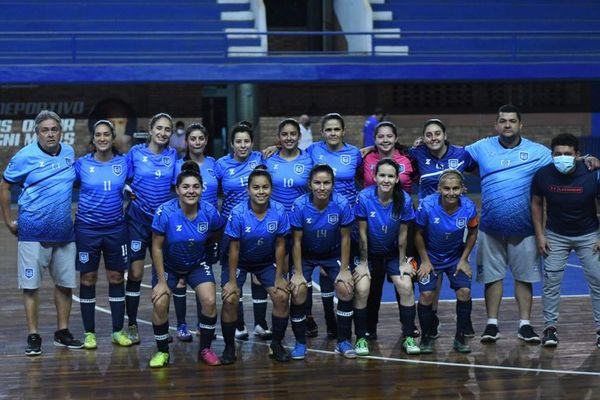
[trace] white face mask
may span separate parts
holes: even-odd
[[[177,129],[177,134],[179,135],[183,135],[185,132],[185,130],[183,129]]]
[[[553,162],[556,169],[560,172],[564,174],[567,174],[573,167],[575,163],[575,157],[573,156],[561,155],[562,156],[557,156],[553,157]]]

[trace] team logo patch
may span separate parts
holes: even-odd
[[[401,173],[405,172],[405,166],[402,164],[400,164],[399,167],[399,172]]]
[[[430,282],[431,278],[431,273],[419,279],[419,283],[423,285],[427,285]]]
[[[73,164],[73,160],[69,157],[66,157],[64,158],[66,166],[69,167]]]
[[[448,167],[451,169],[456,169],[458,166],[458,159],[449,159],[448,162]]]
[[[460,217],[458,218],[457,218],[455,223],[457,228],[464,228],[466,225],[466,217]]]
[[[123,170],[122,165],[113,165],[112,167],[112,171],[116,176],[120,176],[123,172]]]
[[[199,233],[204,233],[208,231],[208,223],[206,222],[202,222],[198,224],[197,229]]]
[[[131,250],[135,252],[137,252],[141,250],[141,241],[133,240],[131,242]]]
[[[521,151],[519,154],[519,159],[522,161],[527,161],[529,157],[529,153],[525,151]]]
[[[163,164],[167,167],[171,166],[172,162],[172,161],[171,157],[165,156],[164,156],[162,160]]]
[[[341,155],[340,158],[340,162],[345,165],[349,165],[351,162],[351,156],[349,155]]]
[[[274,233],[277,229],[277,225],[278,227],[277,221],[272,221],[274,222],[268,222],[267,225],[267,231],[270,233]]]
[[[304,171],[304,165],[302,164],[295,164],[294,167],[294,172],[299,175],[301,175]]]
[[[339,219],[339,215],[337,214],[328,214],[328,223],[332,224],[333,225],[338,223]]]
[[[215,175],[214,170],[212,169],[207,169],[208,174],[214,177]]]
[[[87,252],[79,252],[79,261],[84,264],[88,262],[89,260],[89,253]]]
[[[253,160],[254,161],[250,161],[249,164],[249,168],[253,170],[254,169],[257,167],[257,162]]]
[[[24,271],[24,277],[29,280],[33,278],[34,276],[34,269],[32,268],[25,268]]]

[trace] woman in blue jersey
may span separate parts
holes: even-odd
[[[376,186],[369,187],[359,192],[355,213],[358,220],[360,240],[360,261],[354,272],[358,276],[366,274],[369,270],[382,269],[389,275],[400,298],[400,318],[402,325],[403,339],[402,346],[407,354],[419,354],[420,350],[414,339],[415,323],[415,308],[412,277],[416,274],[406,254],[408,225],[414,218],[414,211],[410,195],[402,190],[399,175],[400,170],[398,164],[390,158],[384,158],[377,163],[374,172],[374,179]],[[355,320],[364,320],[364,325],[356,329],[357,340],[356,351],[358,355],[368,355],[369,351],[366,337],[366,298],[355,298]]]
[[[211,204],[215,207],[218,207],[218,181],[215,176],[214,171],[216,160],[212,157],[204,154],[209,138],[208,132],[202,124],[198,123],[192,123],[187,128],[185,132],[186,148],[185,156],[181,159],[177,160],[175,175],[180,174],[183,163],[189,160],[193,161],[199,166],[202,179],[202,200]],[[187,282],[182,277],[173,291],[173,300],[177,321],[177,338],[181,341],[192,341],[192,335],[189,330],[186,322],[187,300],[186,290]],[[201,305],[198,298],[196,298],[198,319],[200,322],[201,314]],[[211,265],[215,263],[218,259],[214,255],[207,262]],[[213,250],[215,254],[219,251],[216,246]],[[197,332],[200,332],[199,322],[197,328]],[[215,242],[215,246],[219,243]]]
[[[282,362],[289,361],[290,356],[281,344],[287,327],[289,312],[289,302],[288,285],[284,277],[285,250],[285,236],[289,234],[289,222],[283,205],[271,200],[272,182],[270,174],[266,170],[266,166],[256,169],[249,174],[247,191],[250,200],[240,202],[231,212],[225,231],[228,241],[228,245],[224,252],[227,256],[222,259],[222,274],[221,278],[223,303],[221,320],[225,347],[221,360],[225,364],[233,363],[236,359],[234,342],[237,314],[237,307],[239,294],[248,273],[254,274],[270,296],[273,304],[272,321],[273,332],[270,347],[270,355],[276,360]]]
[[[80,303],[85,335],[84,348],[93,349],[97,348],[95,329],[96,286],[100,257],[103,256],[109,286],[108,290],[112,321],[112,342],[120,346],[130,346],[132,342],[123,330],[125,303],[124,272],[129,267],[128,246],[128,233],[123,210],[123,190],[126,180],[130,177],[131,171],[126,159],[114,148],[115,132],[112,123],[104,119],[94,123],[91,142],[94,150],[75,162],[75,169],[80,186],[80,196],[75,221],[76,242],[78,255],[76,263],[77,269],[80,273]]]
[[[150,361],[150,367],[163,367],[169,362],[168,342],[168,319],[169,295],[182,277],[194,290],[202,305],[202,312],[200,322],[200,347],[198,357],[206,364],[212,366],[221,365],[220,360],[210,348],[214,333],[217,319],[215,280],[211,265],[207,263],[213,249],[213,245],[220,237],[224,222],[213,205],[201,200],[203,182],[198,165],[193,161],[186,161],[181,168],[182,172],[177,176],[176,185],[177,198],[167,201],[157,209],[152,223],[153,289],[152,293],[153,311],[153,327],[158,349]]]
[[[148,143],[133,146],[127,154],[127,159],[133,170],[131,188],[136,197],[129,205],[126,214],[130,243],[130,257],[131,263],[128,273],[126,288],[126,305],[129,322],[128,332],[133,344],[138,344],[140,340],[137,324],[137,313],[139,305],[140,290],[147,248],[151,245],[151,228],[153,215],[158,206],[172,197],[171,189],[177,157],[176,151],[168,146],[173,126],[172,118],[168,114],[160,113],[151,118],[149,123],[150,135]]]
[[[335,284],[335,292],[339,300],[337,310],[337,341],[336,352],[347,358],[355,358],[356,354],[350,342],[353,311],[354,281],[350,269],[350,238],[354,215],[353,210],[346,199],[334,191],[335,179],[333,170],[329,165],[319,164],[312,169],[309,178],[309,186],[310,192],[302,196],[295,201],[289,220],[293,230],[292,247],[295,275],[301,270],[307,282],[311,281],[314,268],[320,267]],[[296,345],[291,356],[296,359],[304,358],[306,350],[305,329],[306,323],[304,306],[291,305],[292,326],[296,337]],[[298,278],[294,277],[291,285],[294,292],[301,284]]]
[[[431,353],[433,349],[431,335],[434,319],[432,306],[435,296],[437,277],[445,273],[449,279],[451,288],[455,290],[457,299],[456,308],[456,331],[453,348],[460,353],[470,353],[470,347],[465,340],[465,331],[468,327],[471,310],[471,296],[470,292],[472,271],[468,261],[469,256],[476,242],[478,222],[477,209],[474,203],[464,195],[464,183],[462,173],[451,169],[441,173],[438,185],[438,191],[422,200],[416,214],[416,225],[415,242],[421,261],[418,272],[420,293],[418,312],[422,333],[420,347],[422,353]],[[465,230],[467,234],[465,241]]]

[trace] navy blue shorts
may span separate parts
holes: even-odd
[[[385,257],[369,256],[368,261],[370,271],[383,269],[389,277],[393,276],[397,276],[401,275],[400,270],[400,266],[399,257]]]
[[[275,264],[268,264],[268,265],[249,268],[240,266],[236,269],[236,279],[238,288],[243,287],[248,273],[253,273],[265,290],[266,289],[271,288],[275,286],[276,268]],[[221,286],[224,286],[229,280],[229,264],[227,263],[222,264],[221,279]]]
[[[318,267],[322,268],[331,280],[334,281],[340,271],[340,263],[338,258],[330,258],[321,260],[302,258],[302,269],[304,277],[307,282],[311,282],[314,269]]]
[[[445,273],[448,277],[451,289],[455,290],[455,291],[461,288],[471,288],[471,279],[465,273],[461,271],[455,276],[454,275],[457,265],[441,268],[437,268],[430,272],[430,274],[424,278],[418,280],[419,288],[419,292],[430,291],[435,291],[437,284],[437,276]]]
[[[183,278],[194,291],[197,286],[203,283],[210,282],[215,283],[215,279],[212,266],[208,264],[203,263],[198,266],[190,270],[191,271],[181,272],[173,271],[165,267],[165,276],[168,286],[171,290],[175,289],[180,278]],[[158,283],[158,277],[155,268],[152,268],[152,288]]]
[[[139,216],[137,217],[129,214],[135,214],[130,210],[126,215],[126,219],[130,243],[130,260],[133,261],[144,260],[146,255],[146,250],[151,246],[152,238],[152,231],[151,227],[152,221],[148,221],[148,218],[144,216]]]
[[[76,243],[77,251],[76,269],[81,273],[85,273],[99,270],[100,255],[103,255],[106,270],[121,271],[125,271],[129,266],[128,243],[129,239],[127,225],[123,223],[118,225],[110,227],[92,227],[88,225],[80,224],[75,224]]]

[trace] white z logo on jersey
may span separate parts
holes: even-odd
[[[306,218],[305,222],[308,224],[312,224],[312,218],[308,217],[310,218]]]
[[[183,231],[182,230],[182,225],[177,225],[176,227],[176,231],[179,232]]]
[[[142,158],[142,162],[147,162],[148,161],[148,157],[147,156],[143,156]]]
[[[245,228],[245,232],[248,233],[252,232],[251,231],[251,227],[247,226]]]
[[[371,211],[370,213],[370,217],[374,218],[376,216],[376,212],[375,211]]]
[[[95,171],[95,167],[94,166],[90,166],[89,168],[89,172],[92,173],[96,172]]]
[[[235,171],[234,169],[229,169],[229,171],[230,175],[234,175]]]
[[[439,217],[435,217],[434,220],[434,224],[438,224],[440,223],[440,219]]]

